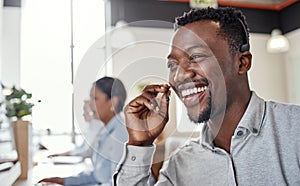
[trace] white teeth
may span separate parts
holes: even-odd
[[[183,90],[181,93],[183,97],[198,93],[205,91],[208,87],[206,86],[202,87],[195,88],[197,87],[194,88]]]

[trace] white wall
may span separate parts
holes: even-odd
[[[294,103],[300,105],[300,82],[299,84],[300,76],[300,54],[299,50],[300,46],[300,29],[298,29],[286,34],[286,35],[290,43],[290,49],[287,53],[285,57],[285,61],[287,78],[287,86],[288,100],[290,103]]]
[[[166,59],[169,49],[169,45],[173,32],[171,29],[140,28],[139,28],[130,28],[135,37],[134,45],[127,47],[126,46],[118,50],[114,50],[112,55],[113,65],[113,74],[123,80],[126,87],[128,91],[128,100],[136,96],[137,92],[137,85],[143,83],[168,83],[168,70],[166,64]]]
[[[256,34],[250,33],[250,50],[253,56],[252,62],[252,66],[249,73],[250,85],[252,90],[253,90],[260,96],[267,100],[271,100],[283,102],[288,102],[287,95],[286,77],[285,68],[285,61],[284,54],[281,53],[275,54],[268,53],[266,49],[266,43],[270,36],[271,35],[265,34]]]

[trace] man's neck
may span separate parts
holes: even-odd
[[[214,137],[215,135],[214,142],[215,146],[222,148],[228,152],[229,153],[230,153],[231,139],[241,119],[246,111],[248,105],[250,100],[251,94],[249,94],[249,98],[242,100],[237,101],[229,107],[227,108],[223,119],[220,126],[219,128],[212,129],[213,133]]]

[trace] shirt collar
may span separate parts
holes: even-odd
[[[210,130],[207,123],[203,123],[204,126],[203,127],[200,133],[200,143],[211,150],[213,150],[214,146],[213,142],[214,138],[211,131]]]
[[[265,109],[266,111],[265,105],[265,101],[257,96],[255,92],[250,92],[252,93],[251,98],[246,110],[237,127],[238,128],[240,127],[248,129],[252,134],[256,136],[259,134],[265,115]],[[209,127],[207,123],[206,124],[205,122],[200,135],[201,137],[201,144],[209,148],[209,149],[213,149],[214,148],[213,141],[214,139]]]
[[[249,103],[245,113],[244,114],[238,125],[238,127],[242,127],[248,129],[252,134],[256,136],[259,134],[265,115],[266,108],[265,101],[257,96],[255,92],[252,92],[252,95]]]
[[[121,123],[123,124],[124,123],[123,120],[123,116],[122,118],[121,114],[118,114],[114,116],[108,123],[105,127],[105,128],[109,134],[110,133],[114,130],[114,129],[118,127],[117,125]]]

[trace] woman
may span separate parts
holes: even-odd
[[[94,170],[91,172],[85,173],[81,173],[77,176],[63,178],[59,177],[45,178],[38,182],[46,182],[55,183],[63,185],[83,185],[100,184],[110,185],[112,176],[119,161],[122,155],[123,143],[128,140],[128,135],[122,118],[120,114],[123,108],[126,97],[126,91],[123,84],[119,79],[110,77],[104,77],[94,82],[90,96],[91,108],[94,113],[96,113],[96,117],[103,122],[103,127],[99,131],[97,135],[97,140],[96,147],[93,152],[93,157],[92,155]]]
[[[85,122],[86,126],[87,124],[87,129],[81,134],[85,137],[81,145],[77,146],[74,148],[70,150],[65,152],[52,154],[47,157],[51,158],[59,156],[80,156],[84,158],[92,158],[93,149],[95,149],[95,147],[97,140],[97,135],[99,131],[103,126],[103,124],[97,115],[97,113],[92,110],[91,107],[91,102],[90,100],[86,100],[84,101],[83,110],[83,114]],[[92,87],[90,94],[92,94],[92,90],[93,92],[94,90]]]

